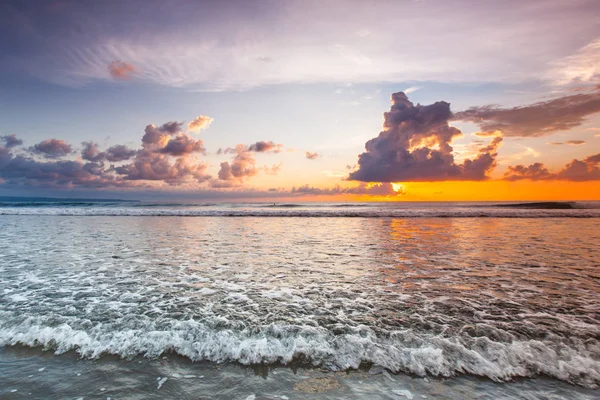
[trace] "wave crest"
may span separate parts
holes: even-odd
[[[142,355],[155,358],[166,352],[174,352],[195,361],[238,362],[242,364],[287,363],[303,360],[314,366],[337,370],[358,369],[363,362],[377,364],[393,372],[403,372],[423,376],[427,374],[448,377],[466,373],[486,377],[496,381],[506,381],[516,377],[530,377],[542,374],[589,388],[600,386],[600,348],[595,341],[578,342],[570,347],[562,343],[545,342],[536,340],[497,342],[487,337],[480,337],[464,340],[459,337],[447,337],[413,332],[409,330],[392,332],[387,338],[378,337],[372,330],[365,326],[350,329],[349,333],[334,335],[324,328],[274,325],[240,331],[212,329],[201,323],[192,320],[176,322],[169,330],[136,329],[106,330],[100,325],[88,330],[73,329],[68,323],[53,327],[40,325],[29,319],[18,326],[0,328],[0,346],[22,345],[52,350],[58,354],[74,350],[83,357],[92,359],[111,354],[127,358]]]

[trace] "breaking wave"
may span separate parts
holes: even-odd
[[[172,322],[169,330],[156,329],[156,324],[151,323],[143,329],[108,330],[101,325],[93,326],[88,330],[73,329],[67,324],[53,327],[37,324],[35,320],[29,320],[18,326],[0,328],[0,346],[14,345],[41,346],[58,354],[75,351],[84,358],[97,358],[109,354],[129,358],[139,355],[156,358],[164,353],[174,352],[195,361],[236,362],[248,365],[253,364],[302,362],[336,371],[359,368],[364,362],[379,365],[393,372],[403,372],[421,376],[430,375],[448,377],[466,373],[489,378],[496,381],[505,381],[517,377],[531,377],[541,374],[594,389],[600,385],[600,347],[596,341],[581,341],[570,347],[560,342],[552,343],[537,340],[497,342],[487,337],[445,337],[413,332],[409,330],[392,332],[385,338],[378,337],[369,327],[345,328],[347,333],[336,335],[325,329],[316,327],[272,325],[260,328],[248,328],[241,331],[212,329],[194,320]]]

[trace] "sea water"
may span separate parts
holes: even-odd
[[[224,204],[15,201],[0,204],[0,398],[230,398],[251,399],[318,398],[463,399],[503,398],[594,399],[600,395],[600,212],[595,203],[572,203],[567,209],[550,203],[536,207],[497,207],[486,204]]]

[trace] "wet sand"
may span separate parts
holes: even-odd
[[[591,400],[598,398],[599,392],[546,378],[520,379],[506,383],[497,383],[487,379],[468,376],[461,376],[449,379],[427,378],[391,373],[377,366],[343,372],[334,372],[312,368],[277,366],[244,366],[237,364],[218,364],[206,362],[192,362],[188,359],[173,354],[153,359],[138,357],[127,361],[110,355],[96,360],[80,360],[74,352],[58,355],[37,348],[9,347],[0,350],[0,374],[3,378],[0,387],[0,398],[5,399],[238,399],[246,400],[275,399],[315,399],[448,399],[457,400],[480,399],[571,399]]]

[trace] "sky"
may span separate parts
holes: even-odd
[[[61,1],[5,0],[0,5],[0,196],[94,197],[99,198],[334,201],[600,200],[600,3],[596,0],[503,0],[370,0],[290,0],[216,1],[200,0]]]

